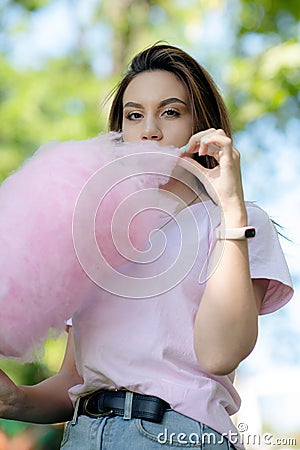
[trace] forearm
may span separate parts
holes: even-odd
[[[34,386],[15,386],[15,388],[9,397],[7,397],[5,402],[0,403],[0,416],[4,418],[36,423],[55,423],[69,420],[72,415],[73,407],[68,395],[68,389],[79,381],[61,373],[60,373]]]
[[[34,386],[16,386],[10,378],[2,371],[0,371],[0,417],[4,418],[37,423],[55,423],[65,421],[70,419],[73,411],[73,407],[68,395],[68,389],[75,385],[84,382],[77,371],[74,356],[74,343],[72,330],[70,329],[68,334],[68,338],[66,350],[62,366],[58,374]]]
[[[196,316],[194,334],[194,342],[195,350],[199,363],[204,370],[217,374],[223,374],[231,372],[252,350],[257,338],[258,309],[250,275],[247,241],[229,240],[225,241],[217,241],[214,253],[210,276]],[[226,226],[231,227],[242,226],[246,225],[246,217],[233,223],[228,220]]]

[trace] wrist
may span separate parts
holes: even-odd
[[[221,219],[222,225],[226,228],[238,228],[247,226],[248,224],[247,212],[245,207],[241,207],[243,208],[237,208],[233,210],[228,211],[223,209],[222,214],[222,221]]]
[[[1,407],[0,408],[1,412],[0,416],[5,419],[10,419],[14,420],[14,419],[18,420],[18,414],[19,406],[23,409],[25,408],[24,397],[23,391],[17,386],[15,386],[15,389],[8,395],[5,398],[1,403]]]
[[[229,227],[238,227],[247,226],[247,212],[245,204],[243,197],[239,196],[236,196],[223,200],[220,205],[222,216],[226,226]]]
[[[221,227],[223,226],[219,227],[215,230],[216,239],[221,240],[246,240],[246,239],[255,237],[256,231],[254,227],[249,226],[245,227],[233,228],[223,228]]]

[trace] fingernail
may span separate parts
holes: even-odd
[[[201,139],[202,144],[203,143],[206,143],[208,140],[207,136],[206,138]]]
[[[183,148],[183,153],[185,153],[187,151],[188,145],[187,143]]]

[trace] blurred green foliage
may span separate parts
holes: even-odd
[[[237,23],[236,38],[230,66],[227,71],[226,81],[229,87],[227,102],[234,121],[235,129],[242,129],[247,122],[259,119],[265,114],[269,113],[273,114],[277,127],[283,129],[293,116],[300,120],[299,110],[300,102],[299,92],[300,86],[300,56],[299,27],[300,15],[299,2],[295,0],[288,2],[281,0],[274,2],[270,0],[256,1],[242,0],[240,4]]]
[[[11,4],[14,4],[22,6],[25,10],[26,11],[30,12],[34,11],[39,8],[50,2],[50,0],[11,0]]]
[[[100,114],[100,106],[101,96],[107,93],[108,83],[104,80],[100,82],[93,74],[90,67],[83,64],[77,64],[72,60],[51,61],[43,70],[20,73],[11,67],[3,57],[0,61],[0,120],[1,126],[0,147],[0,178],[5,178],[9,172],[19,165],[22,160],[30,155],[41,143],[54,140],[79,139],[93,137],[105,129],[104,119]]]
[[[19,362],[2,359],[0,361],[1,369],[5,371],[13,380],[17,385],[33,385],[56,373],[61,365],[67,338],[67,334],[65,333],[55,338],[49,339],[45,342],[43,353],[36,362],[23,364]],[[24,443],[24,450],[32,449],[37,450],[53,450],[58,449],[62,436],[64,424],[50,425],[36,425],[15,421],[8,421],[0,418],[0,430],[7,436],[8,442],[12,442],[14,446],[13,448],[19,450],[23,450],[23,441]],[[0,433],[0,450],[9,450],[9,445],[2,441]],[[14,442],[15,436],[20,437],[20,442]],[[31,443],[32,447],[25,446],[28,445],[27,439]],[[24,434],[24,439],[21,438]]]
[[[291,117],[299,118],[300,58],[299,30],[300,10],[298,0],[259,1],[237,0],[191,0],[187,2],[180,0],[105,0],[93,3],[93,10],[88,19],[83,20],[77,4],[72,0],[66,0],[73,13],[70,17],[77,27],[77,38],[66,55],[56,59],[50,58],[42,62],[39,68],[27,67],[19,68],[12,62],[11,55],[15,42],[19,39],[26,39],[26,32],[30,31],[31,19],[42,10],[54,4],[54,0],[6,0],[0,4],[0,182],[14,170],[43,143],[52,140],[86,139],[106,130],[106,109],[102,103],[108,93],[115,84],[133,54],[156,41],[164,40],[193,52],[196,46],[210,45],[209,41],[200,43],[194,40],[192,30],[200,29],[208,13],[231,14],[230,21],[234,34],[234,41],[223,75],[223,80],[226,86],[226,100],[232,115],[235,130],[243,129],[246,123],[258,120],[266,114],[273,114],[278,127],[284,127]],[[44,358],[35,363],[22,365],[11,361],[1,361],[1,367],[19,384],[33,384],[52,374],[59,368],[64,350],[65,335],[58,339],[46,341]],[[27,430],[35,436],[35,449],[56,449],[62,432],[61,427],[34,426],[15,422],[0,421],[0,428],[11,436]],[[102,54],[111,61],[110,73],[106,76],[101,75],[103,67],[100,59],[100,71],[95,70],[95,61]],[[108,43],[97,48],[91,46],[90,30],[98,37],[105,32],[109,37]]]

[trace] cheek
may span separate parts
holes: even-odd
[[[124,124],[123,127],[122,131],[123,133],[123,140],[128,142],[137,140],[139,136],[139,135],[136,128],[133,128]]]
[[[124,138],[127,134],[128,136],[128,128],[125,121],[123,119],[122,126],[122,131]]]
[[[190,124],[181,124],[183,125],[179,127],[177,126],[174,131],[174,136],[176,136],[176,139],[178,143],[177,146],[179,147],[185,145],[189,140],[192,135],[192,129],[190,126]]]

